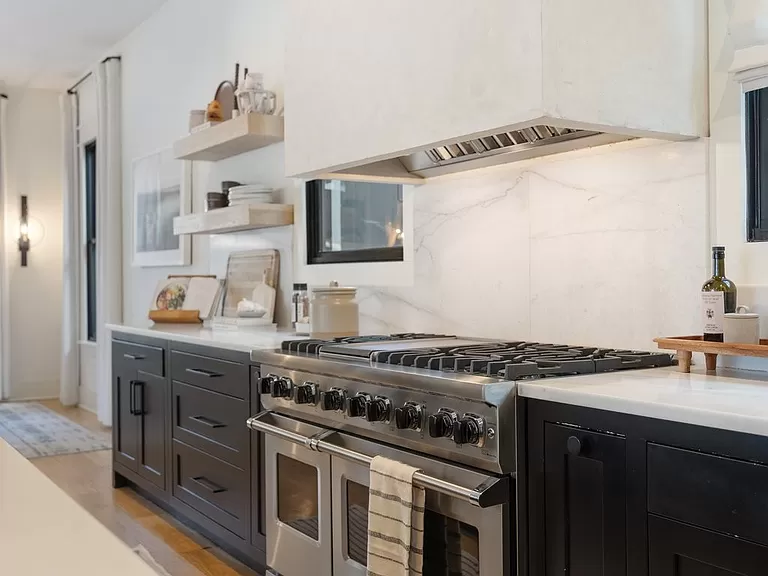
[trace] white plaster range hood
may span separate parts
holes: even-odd
[[[636,137],[651,137],[677,140],[708,135],[707,40],[707,6],[699,0],[485,0],[471,3],[464,0],[390,0],[386,2],[335,1],[333,11],[313,0],[292,1],[286,57],[286,171],[289,176],[310,177],[332,174],[339,178],[417,181],[430,177]]]

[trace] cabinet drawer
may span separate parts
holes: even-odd
[[[652,513],[762,544],[768,544],[768,466],[729,458],[649,443],[647,448],[648,508]]]
[[[249,367],[244,364],[173,350],[171,354],[171,379],[176,380],[242,399],[247,399],[249,392]]]
[[[182,501],[241,538],[248,539],[250,503],[249,474],[245,471],[219,460],[181,442],[173,440],[173,496]]]
[[[249,470],[249,430],[246,425],[246,421],[249,416],[249,405],[247,401],[179,382],[173,381],[173,437],[191,446],[198,448],[207,453],[239,467],[244,470]]]
[[[165,376],[164,355],[164,349],[160,347],[131,343],[115,340],[113,343],[113,362],[118,361],[122,362],[124,366],[161,377]]]

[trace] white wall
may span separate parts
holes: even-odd
[[[26,269],[21,267],[19,251],[10,250],[10,375],[10,397],[14,399],[58,397],[59,389],[62,271],[62,209],[63,165],[59,94],[52,91],[8,88],[8,186],[9,223],[18,223],[21,195],[28,195],[30,237],[32,245]],[[6,240],[12,245],[18,237],[18,227],[12,227]]]
[[[284,4],[281,0],[171,0],[110,52],[122,55],[123,85],[124,263],[124,322],[144,322],[153,290],[158,280],[172,273],[207,273],[211,270],[223,275],[230,246],[235,243],[238,249],[270,247],[281,249],[281,285],[284,289],[282,298],[278,299],[278,321],[289,323],[289,300],[285,295],[291,284],[292,229],[214,237],[193,236],[192,266],[168,268],[132,268],[131,263],[132,198],[131,167],[134,159],[171,146],[173,142],[187,133],[189,109],[203,109],[213,99],[219,82],[234,77],[235,62],[265,74],[265,85],[278,93],[279,106],[283,99],[283,47]],[[283,144],[279,144],[215,164],[195,163],[193,210],[204,211],[206,192],[219,190],[221,181],[261,182],[283,189],[286,202],[293,201],[294,183],[284,178]]]
[[[653,337],[699,332],[699,287],[708,276],[707,193],[707,140],[673,143],[639,140],[453,176],[415,189],[415,285],[408,288],[361,289],[359,299],[364,329],[385,332],[420,331],[654,350]]]

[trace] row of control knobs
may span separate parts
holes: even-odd
[[[319,391],[316,384],[308,382],[295,386],[290,378],[268,375],[260,379],[260,390],[262,394],[269,394],[274,398],[292,399],[297,404],[319,405],[322,410],[344,412],[351,418],[364,418],[369,422],[390,422],[393,418],[397,430],[422,430],[424,417],[422,406],[416,403],[408,402],[401,407],[392,409],[390,400],[384,397],[360,393],[347,398],[343,390],[333,388],[327,391]],[[482,417],[471,414],[466,414],[460,417],[456,412],[442,408],[435,414],[430,415],[427,420],[428,434],[434,438],[451,438],[458,444],[467,444],[480,445],[485,436],[485,423]]]

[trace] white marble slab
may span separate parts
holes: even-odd
[[[698,373],[683,374],[674,367],[548,379],[519,383],[518,392],[520,396],[585,407],[759,435],[768,437],[768,374],[747,371],[723,370],[717,375]]]
[[[64,576],[156,576],[156,572],[105,527],[67,495],[32,464],[0,438],[0,573],[15,576],[38,576],[48,574]]]
[[[290,339],[300,339],[305,337],[297,336],[292,331],[268,329],[260,330],[251,328],[234,330],[216,329],[210,329],[197,325],[172,324],[142,325],[116,325],[108,324],[107,328],[112,331],[113,335],[117,333],[156,338],[190,344],[207,346],[242,352],[249,352],[255,349],[272,349],[279,348],[282,341]]]

